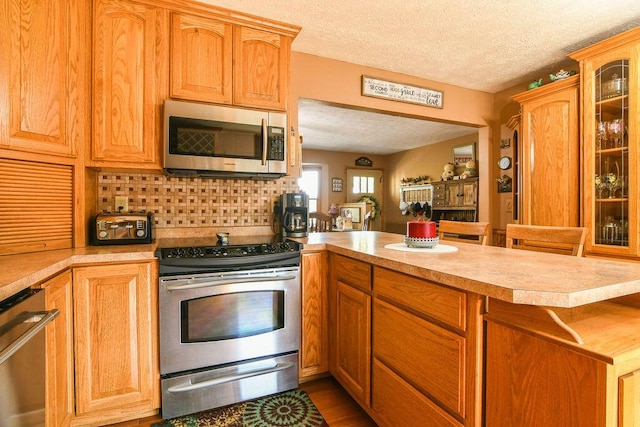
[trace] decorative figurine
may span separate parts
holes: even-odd
[[[552,82],[558,80],[559,80],[572,76],[576,74],[576,71],[566,71],[561,69],[560,71],[559,71],[555,74],[550,74],[549,77],[551,81]]]
[[[455,165],[452,163],[449,163],[445,164],[443,172],[441,176],[441,181],[443,181],[452,180],[455,174]]]
[[[469,161],[465,163],[465,169],[459,178],[464,179],[478,176],[478,172],[476,162],[472,160]]]
[[[542,78],[539,79],[532,82],[528,85],[528,90],[534,89],[539,87],[542,86]]]

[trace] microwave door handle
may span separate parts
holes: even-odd
[[[266,119],[262,118],[262,137],[263,141],[262,160],[262,166],[266,165],[267,161],[267,152],[268,144],[267,145],[268,140],[267,127]]]
[[[0,352],[0,365],[6,361],[21,348],[26,344],[49,323],[57,317],[59,313],[59,309],[54,309],[47,312],[32,313],[34,315],[19,323],[32,323],[34,324],[10,344]]]
[[[294,280],[296,277],[292,275],[278,275],[274,276],[249,276],[240,278],[236,277],[224,278],[209,280],[202,282],[195,282],[189,281],[181,283],[180,282],[167,285],[165,289],[168,291],[174,291],[192,289],[202,288],[232,284],[259,282],[285,281],[290,280]]]

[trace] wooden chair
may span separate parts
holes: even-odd
[[[511,224],[507,224],[506,231],[506,248],[522,249],[541,252],[546,252],[563,254],[575,256],[582,256],[585,242],[587,229],[583,227],[538,226],[534,225]]]
[[[374,211],[370,211],[366,213],[363,219],[363,223],[362,230],[365,231],[369,230],[372,213]]]
[[[332,219],[329,215],[319,212],[310,212],[309,215],[309,232],[328,232],[332,231]]]
[[[459,221],[439,220],[438,231],[439,240],[446,240],[487,245],[490,222],[465,222]]]

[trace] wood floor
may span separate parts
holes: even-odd
[[[359,406],[340,385],[334,378],[330,377],[301,384],[299,388],[305,390],[309,395],[314,404],[318,409],[326,420],[330,427],[373,427],[377,426],[366,413]],[[158,416],[113,425],[112,427],[149,427],[153,424],[163,420]]]

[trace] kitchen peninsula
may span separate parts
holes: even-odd
[[[615,426],[618,418],[638,416],[631,412],[639,406],[638,381],[640,374],[640,304],[632,296],[625,302],[616,298],[640,292],[640,264],[515,250],[447,241],[456,251],[448,253],[408,252],[389,249],[384,246],[403,242],[403,235],[380,232],[356,232],[348,233],[313,233],[303,240],[303,286],[311,280],[325,292],[326,323],[319,322],[329,340],[328,369],[380,425],[398,425],[399,420],[427,419],[435,425],[464,426],[481,425],[486,416],[487,426],[516,425],[542,425],[537,414],[572,417],[575,421],[555,425]],[[94,263],[151,263],[155,244],[108,248],[89,248],[0,257],[0,299],[64,271]],[[521,383],[522,369],[548,357],[546,368],[551,376],[548,383]],[[554,409],[531,406],[545,403],[534,398],[532,389],[560,403]],[[509,406],[509,401],[528,396],[519,402],[529,414],[520,419],[504,418],[519,413]],[[318,255],[320,260],[314,270],[305,270],[305,257]],[[308,339],[303,325],[303,348]],[[567,371],[576,373],[560,382]],[[556,387],[561,393],[552,392],[544,387]],[[155,272],[148,282],[153,289]],[[532,359],[519,364],[528,353]],[[487,326],[485,362],[485,319]],[[486,385],[482,380],[486,368]],[[310,295],[303,290],[303,299]]]

